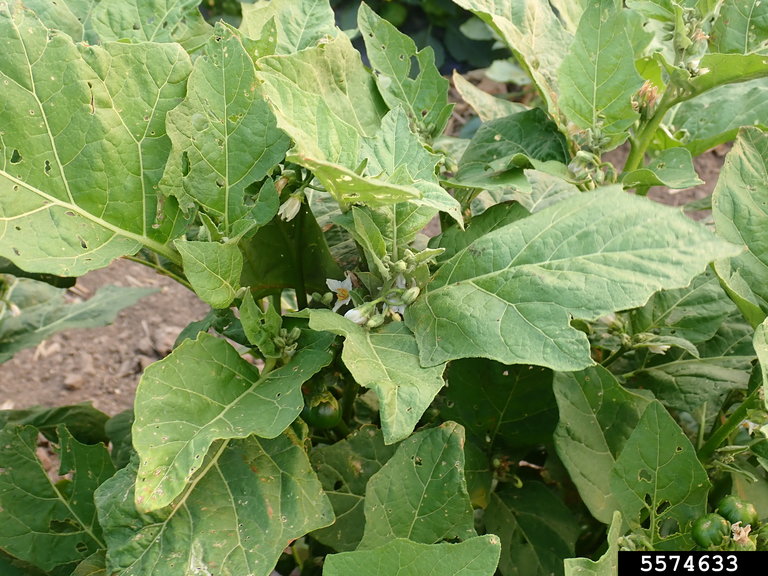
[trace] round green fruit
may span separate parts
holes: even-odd
[[[730,536],[730,523],[723,517],[715,513],[711,513],[700,517],[694,522],[692,530],[692,536],[697,545],[703,548],[717,547],[722,545],[725,540]]]
[[[341,420],[341,411],[337,400],[331,393],[327,391],[309,398],[305,398],[305,405],[302,411],[302,418],[311,426],[321,429],[328,429],[333,428],[339,424]]]
[[[742,526],[750,525],[755,526],[757,519],[757,510],[753,504],[746,502],[735,496],[729,495],[720,500],[718,505],[717,512],[733,524],[740,522]]]

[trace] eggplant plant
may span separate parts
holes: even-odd
[[[755,0],[455,0],[491,27],[530,76],[538,97],[530,107],[493,98],[457,75],[453,82],[483,122],[471,139],[444,135],[453,108],[430,48],[421,48],[363,3],[353,32],[338,29],[328,0],[275,0],[242,5],[242,24],[206,23],[195,0],[26,0],[0,3],[0,255],[25,273],[74,278],[127,257],[181,282],[212,307],[206,318],[191,318],[171,354],[144,370],[131,412],[109,418],[86,406],[0,412],[0,570],[5,574],[87,575],[378,575],[614,574],[619,550],[691,550],[702,547],[702,521],[728,495],[754,508],[755,524],[705,540],[708,547],[766,546],[756,534],[768,515],[768,433],[763,365],[768,359],[768,187],[768,4]],[[699,184],[692,157],[735,138],[709,205],[712,217],[701,222],[644,197],[651,185],[684,188]],[[53,480],[36,455],[40,433],[57,448],[61,467]],[[622,145],[629,151],[619,167],[603,156]],[[363,39],[365,60],[350,41],[355,32]]]

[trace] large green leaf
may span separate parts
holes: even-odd
[[[451,363],[448,372],[448,385],[445,396],[446,405],[441,411],[441,417],[462,422],[468,434],[474,436],[481,446],[487,446],[490,451],[502,449],[526,450],[549,441],[557,423],[557,408],[551,386],[552,374],[548,369],[528,366],[508,366],[483,359],[467,359]]]
[[[379,398],[381,425],[386,444],[394,443],[409,436],[425,411],[444,384],[442,374],[445,368],[444,364],[428,367],[421,367],[415,338],[403,323],[392,322],[375,331],[364,328],[343,317],[328,310],[309,310],[310,328],[341,335],[345,337],[342,359],[356,381],[362,386],[373,389]]]
[[[600,148],[605,150],[612,149],[622,143],[628,136],[627,130],[639,116],[633,108],[632,97],[644,82],[635,69],[633,49],[627,31],[627,21],[622,1],[589,2],[580,22],[573,42],[559,69],[560,96],[558,104],[568,120],[581,129],[590,131],[596,138],[605,137],[610,141]]]
[[[367,55],[373,68],[377,72],[376,81],[383,98],[390,108],[401,106],[406,110],[408,118],[417,131],[429,140],[442,134],[454,105],[448,105],[448,81],[442,77],[435,66],[433,49],[428,46],[418,51],[415,42],[408,36],[400,32],[390,23],[379,16],[363,2],[358,12],[358,26],[365,42]]]
[[[454,71],[452,78],[455,87],[464,101],[471,106],[476,115],[484,122],[523,112],[528,108],[525,105],[498,97],[485,92],[469,81],[463,78],[458,72]]]
[[[62,33],[51,33],[29,12],[16,6],[10,13],[8,7],[0,9],[0,73],[4,94],[0,117],[4,132],[0,150],[0,253],[24,269],[73,276],[104,266],[116,257],[137,252],[143,245],[176,261],[175,252],[166,245],[178,216],[171,201],[165,203],[165,219],[157,220],[156,188],[171,146],[165,132],[165,116],[184,94],[185,82],[191,66],[187,55],[178,44],[137,44],[111,43],[103,47],[78,45]]]
[[[464,474],[464,431],[457,423],[449,422],[438,427],[418,432],[402,442],[395,453],[368,482],[365,500],[365,530],[360,549],[377,548],[396,538],[404,538],[424,544],[433,544],[443,541],[465,540],[476,535],[472,511]]]
[[[71,576],[108,576],[106,569],[106,553],[104,550],[100,550],[83,560],[75,569],[71,574]]]
[[[242,3],[242,22],[240,28],[244,35],[254,39],[260,37],[269,21],[274,18],[277,35],[276,54],[290,54],[316,45],[325,38],[335,36],[339,32],[335,25],[334,14],[327,0],[273,0],[267,3]]]
[[[698,459],[694,448],[679,426],[659,402],[654,401],[649,404],[616,461],[611,476],[610,489],[621,512],[632,530],[646,533],[649,541],[655,550],[690,550],[693,546],[689,526],[698,517],[705,513],[710,484],[705,470]]]
[[[555,446],[558,454],[591,514],[600,521],[608,523],[618,505],[610,489],[610,477],[615,461],[634,429],[648,403],[648,398],[622,388],[612,374],[599,365],[577,373],[556,373],[553,386],[559,410],[560,419],[554,435]]]
[[[682,189],[704,184],[698,176],[694,167],[691,154],[687,148],[679,147],[664,149],[644,167],[625,174],[622,178],[622,184],[627,188],[638,188],[638,191],[646,192],[650,186],[665,186],[672,189]]]
[[[758,299],[757,303],[764,314],[768,311],[768,212],[766,206],[768,191],[764,185],[768,178],[768,134],[756,128],[742,128],[732,150],[728,154],[713,194],[713,215],[718,234],[729,241],[746,246],[747,252],[730,260],[730,268],[735,271],[746,286]],[[721,276],[727,288],[733,283]],[[731,287],[737,292],[741,292],[738,285]]]
[[[764,55],[758,54],[743,55],[739,54],[707,54],[701,59],[700,70],[704,71],[690,80],[690,87],[694,94],[700,94],[716,87],[731,83],[740,83],[768,76],[768,66]]]
[[[440,267],[424,294],[407,309],[405,321],[417,338],[422,365],[428,366],[463,357],[487,357],[507,364],[522,363],[546,366],[556,370],[577,370],[592,365],[586,335],[570,326],[571,317],[593,319],[611,312],[641,305],[658,289],[683,287],[702,271],[711,259],[738,253],[736,248],[714,237],[710,232],[677,211],[622,192],[616,187],[608,187],[561,201],[522,220],[486,234]]]
[[[400,538],[391,541],[377,548],[326,556],[323,573],[327,576],[358,576],[362,574],[369,576],[404,576],[436,574],[443,576],[491,576],[495,573],[500,551],[500,541],[494,534],[475,537],[459,543],[423,544]]]
[[[725,0],[719,10],[719,15],[712,28],[709,39],[711,51],[721,53],[733,53],[744,54],[757,53],[766,54],[768,50],[765,40],[768,35],[768,6],[760,0]]]
[[[289,364],[261,376],[255,367],[240,357],[236,350],[224,340],[202,333],[194,340],[186,340],[166,358],[150,366],[143,375],[137,390],[135,405],[136,418],[132,433],[134,446],[141,459],[138,474],[139,482],[136,494],[136,506],[143,511],[153,511],[167,505],[179,495],[203,463],[204,457],[213,442],[220,439],[243,438],[253,434],[267,438],[275,438],[298,416],[304,404],[300,386],[333,359],[328,347],[333,339],[326,335],[305,332],[299,343],[299,349]]]
[[[290,145],[289,140],[277,127],[275,118],[257,86],[253,61],[250,54],[251,42],[242,38],[238,32],[221,22],[205,47],[204,53],[197,57],[188,81],[186,99],[168,115],[168,133],[173,145],[168,170],[161,184],[163,191],[178,197],[183,209],[195,204],[217,224],[223,237],[233,237],[240,234],[251,225],[251,206],[246,203],[246,188],[255,182],[262,180],[284,156]]]
[[[47,28],[59,30],[67,34],[76,42],[96,40],[92,32],[91,18],[94,9],[99,3],[94,0],[69,0],[65,2],[52,2],[48,0],[24,0],[24,5],[34,12]]]
[[[568,50],[573,38],[554,13],[547,0],[528,0],[521,2],[514,0],[454,0],[459,5],[473,12],[497,31],[527,69],[553,114],[557,109],[558,91],[557,74],[564,57]]]
[[[3,521],[0,525],[0,548],[48,572],[56,566],[78,561],[104,546],[93,500],[93,490],[114,473],[107,449],[101,444],[90,446],[78,443],[62,426],[58,431],[60,442],[61,465],[59,473],[63,475],[73,470],[72,478],[61,483],[53,483],[36,455],[38,432],[33,426],[8,426],[0,431],[0,507],[3,511]]]
[[[124,576],[211,574],[269,576],[287,544],[313,530],[329,524],[333,518],[333,512],[310,465],[301,440],[289,431],[271,440],[252,437],[218,445],[206,459],[203,468],[185,492],[168,507],[144,514],[134,508],[135,462],[122,470],[97,490],[96,501],[100,520],[108,546],[107,565],[109,574],[118,573]]]
[[[336,519],[333,525],[311,533],[312,537],[340,552],[355,550],[362,539],[365,526],[364,499],[368,482],[395,453],[396,445],[385,445],[380,429],[367,424],[345,439],[334,444],[319,446],[312,450],[310,457],[313,466],[333,507]]]
[[[63,330],[103,326],[111,323],[122,309],[133,305],[141,299],[156,290],[145,288],[131,288],[111,286],[102,287],[90,298],[84,302],[66,303],[64,291],[41,282],[21,278],[14,280],[9,301],[16,306],[20,313],[16,315],[7,312],[0,316],[0,363],[10,359],[18,351],[38,344],[53,334]]]
[[[484,518],[487,529],[498,534],[502,544],[499,568],[502,576],[540,576],[563,575],[563,559],[573,556],[576,539],[579,533],[579,528],[571,512],[544,484],[537,482],[526,482],[522,488],[507,488],[493,494]]]

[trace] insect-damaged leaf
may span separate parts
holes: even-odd
[[[188,56],[178,44],[140,44],[110,43],[103,46],[77,45],[63,33],[50,32],[28,11],[16,5],[12,8],[0,8],[0,78],[4,95],[0,119],[4,132],[0,150],[0,253],[26,270],[74,276],[104,266],[116,257],[137,252],[143,245],[173,259],[175,254],[165,243],[174,236],[178,213],[171,202],[165,202],[165,217],[159,222],[155,186],[159,180],[171,145],[165,134],[165,116],[184,94],[186,78],[191,66]]]
[[[150,366],[145,372],[138,387],[135,404],[136,419],[133,428],[133,441],[140,458],[136,504],[143,511],[157,510],[167,505],[180,495],[201,466],[212,443],[220,439],[243,438],[253,434],[268,438],[277,437],[299,414],[304,404],[300,385],[332,360],[332,355],[328,350],[333,336],[306,331],[299,341],[299,348],[289,364],[261,376],[255,367],[240,357],[236,350],[224,340],[202,333],[194,340],[186,340],[166,358]]]
[[[333,512],[318,480],[311,468],[301,440],[289,431],[269,441],[255,437],[215,444],[200,472],[183,493],[172,504],[147,513],[140,512],[134,506],[134,484],[137,480],[135,462],[122,470],[97,490],[96,501],[108,548],[107,563],[109,574],[118,572],[123,576],[144,576],[155,573],[165,576],[185,576],[189,574],[220,574],[268,576],[282,552],[291,541],[332,522]]]

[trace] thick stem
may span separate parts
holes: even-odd
[[[631,148],[624,167],[624,172],[628,172],[639,169],[642,164],[647,150],[651,143],[662,120],[671,107],[678,103],[677,99],[669,94],[671,90],[668,90],[662,98],[654,114],[650,119],[640,130],[637,136],[631,140]]]

